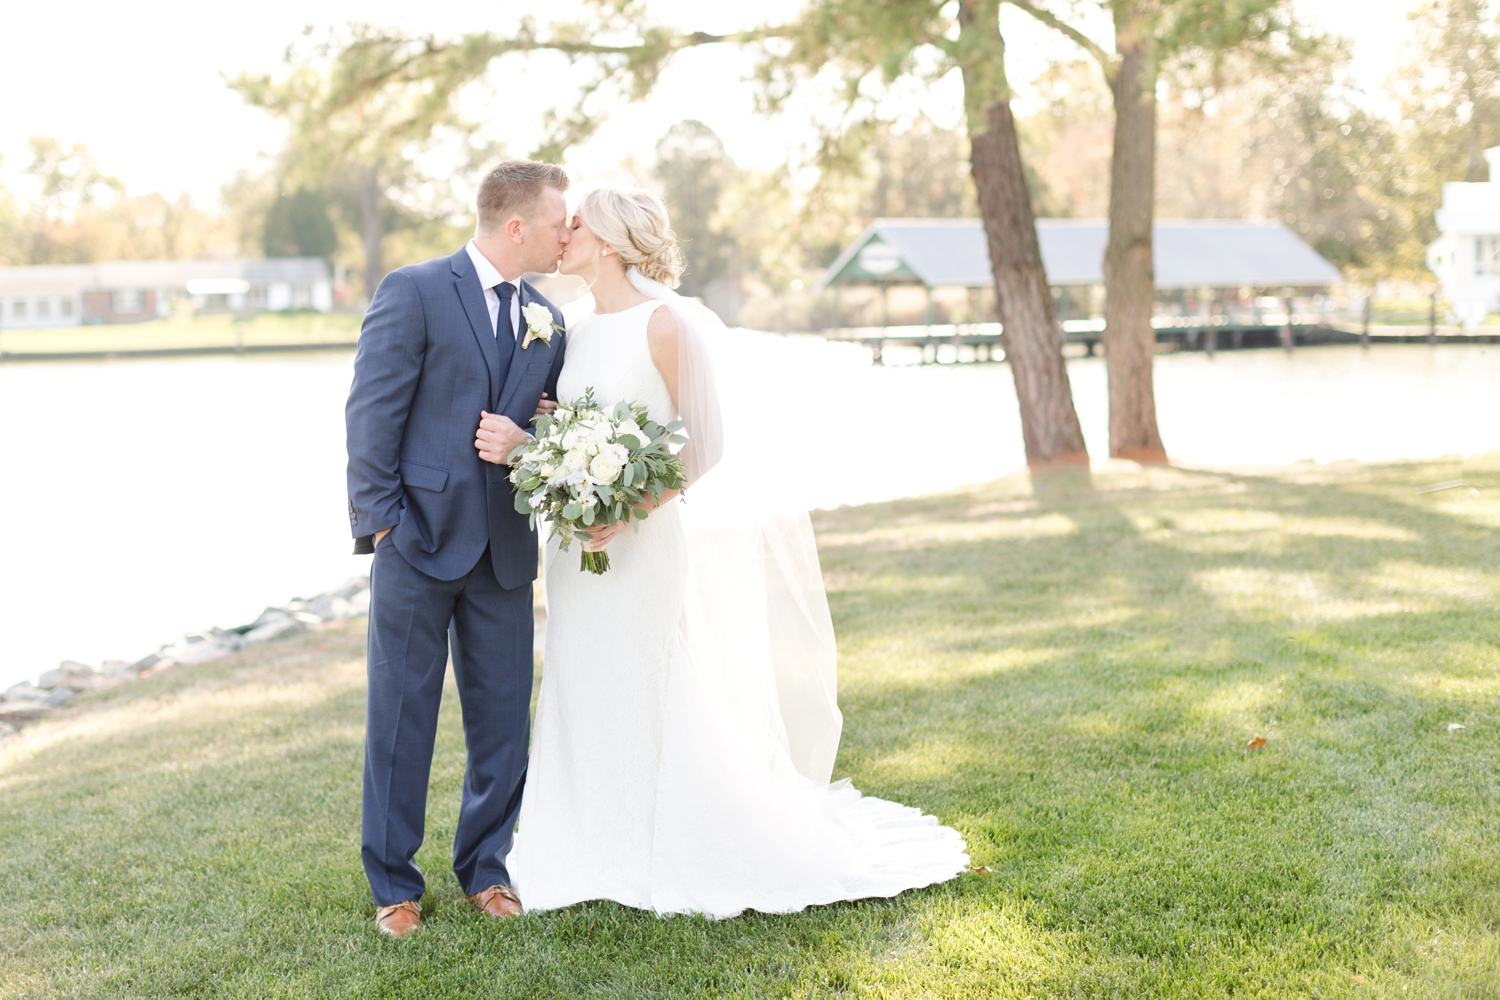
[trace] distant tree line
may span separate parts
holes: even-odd
[[[200,209],[185,195],[172,200],[158,193],[131,195],[119,179],[105,172],[90,151],[80,144],[66,147],[51,137],[33,137],[28,144],[28,160],[19,171],[19,183],[0,187],[0,264],[69,264],[114,259],[151,259],[211,256],[234,245],[233,225],[224,217]]]

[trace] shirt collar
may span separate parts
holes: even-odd
[[[489,289],[499,284],[507,281],[480,251],[472,238],[465,247],[475,266],[482,288]],[[519,291],[521,278],[519,277],[508,281]]]

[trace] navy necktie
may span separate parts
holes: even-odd
[[[496,326],[496,335],[504,353],[507,339],[513,346],[515,338],[515,332],[511,322],[511,301],[517,290],[515,285],[507,281],[503,281],[494,287],[500,303]],[[500,337],[503,332],[507,337]]]

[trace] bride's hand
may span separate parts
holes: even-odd
[[[630,527],[629,523],[621,522],[613,525],[603,526],[588,529],[591,537],[583,543],[584,551],[595,552],[604,550],[612,539]]]

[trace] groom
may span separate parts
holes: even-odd
[[[539,547],[526,515],[516,512],[504,458],[519,444],[544,392],[554,399],[564,354],[561,314],[521,275],[552,272],[570,236],[564,195],[569,179],[557,165],[505,160],[485,177],[478,192],[476,237],[454,255],[395,270],[379,284],[364,320],[346,412],[349,512],[357,552],[374,552],[368,648],[368,703],[363,788],[362,859],[377,907],[376,924],[381,932],[400,938],[418,927],[425,879],[413,859],[423,840],[427,791],[441,694],[450,648],[463,716],[467,763],[454,848],[454,871],[468,899],[492,917],[520,914],[506,867],[527,767],[528,723],[533,671],[533,588]],[[526,316],[523,307],[543,303],[556,328]]]

